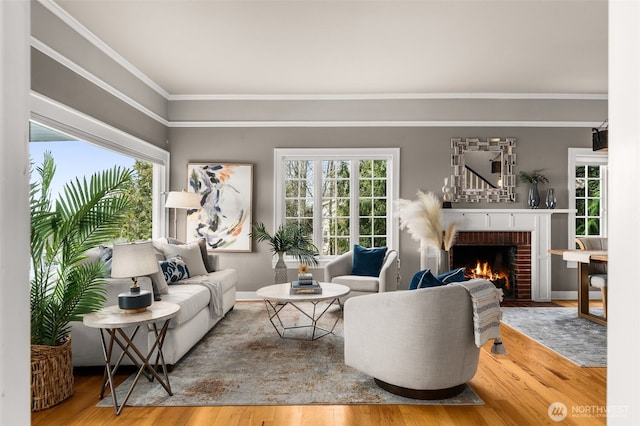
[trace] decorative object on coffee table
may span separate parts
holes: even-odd
[[[137,278],[140,276],[150,275],[156,273],[159,269],[158,261],[156,259],[153,246],[151,241],[145,241],[143,242],[138,242],[114,245],[113,249],[112,270],[111,276],[114,278],[131,278],[132,282],[129,292],[119,294],[118,299],[118,306],[126,313],[135,313],[144,311],[152,304],[153,300],[152,292],[147,290],[141,290],[137,284]]]
[[[317,265],[318,248],[313,244],[310,231],[300,223],[296,222],[290,222],[280,225],[273,235],[270,234],[263,223],[253,223],[253,232],[249,235],[256,239],[257,243],[266,241],[270,244],[272,253],[279,257],[274,269],[275,274],[274,279],[275,284],[288,282],[287,269],[284,259],[285,253],[294,257],[302,264],[309,265]]]

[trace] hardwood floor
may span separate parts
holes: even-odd
[[[326,425],[530,425],[560,424],[551,420],[547,412],[551,403],[562,402],[569,412],[562,425],[605,425],[605,415],[591,414],[606,407],[606,368],[580,368],[511,328],[503,324],[502,336],[508,351],[508,356],[493,356],[490,352],[490,341],[481,351],[479,369],[469,384],[486,404],[482,406],[426,406],[404,405],[326,406],[160,407],[125,407],[120,416],[115,416],[111,408],[96,408],[102,375],[98,370],[94,374],[76,375],[73,396],[57,406],[32,414],[32,425],[113,425],[124,424],[147,425]],[[558,301],[558,305],[577,307],[576,302]],[[128,374],[119,374],[119,382],[127,378]]]

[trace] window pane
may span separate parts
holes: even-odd
[[[601,215],[600,214],[600,200],[598,199],[589,199],[587,203],[588,208],[587,209],[587,214],[592,217]]]
[[[375,218],[373,222],[374,229],[373,230],[373,234],[376,235],[386,235],[386,222],[387,224],[386,218]]]
[[[585,231],[586,227],[586,222],[584,218],[576,218],[576,235],[578,236],[582,236],[586,235]]]
[[[598,180],[589,180],[588,183],[588,197],[600,197],[600,181]]]
[[[286,200],[285,203],[285,213],[286,217],[296,217],[298,214],[298,201],[296,200]]]
[[[373,247],[372,244],[372,239],[370,238],[360,237],[359,241],[359,245],[363,246],[364,247],[369,248]]]
[[[577,215],[580,216],[585,216],[585,200],[583,199],[577,199],[576,201],[576,205]]]
[[[600,176],[600,166],[588,166],[588,176],[592,178],[599,178]]]
[[[360,199],[359,206],[359,215],[362,216],[371,216],[372,214],[372,201],[369,199]]]
[[[375,199],[374,202],[374,215],[377,216],[386,216],[386,207],[387,205],[386,200],[382,199]]]
[[[375,197],[385,197],[387,192],[386,191],[386,180],[374,180],[373,183],[374,184],[373,195]]]
[[[374,240],[374,247],[383,247],[387,246],[387,241],[386,237],[375,237]]]
[[[341,179],[336,181],[336,190],[335,194],[340,197],[349,197],[350,195],[350,184],[349,180],[348,180]]]
[[[360,196],[363,197],[370,197],[373,195],[372,190],[372,181],[368,180],[360,180],[359,184],[359,188]]]
[[[373,172],[372,168],[374,163],[370,160],[365,160],[360,162],[360,166],[359,175],[362,178],[369,178],[373,176]]]
[[[584,197],[586,193],[585,190],[585,185],[586,187],[585,180],[583,179],[576,179],[576,197]]]
[[[584,178],[585,176],[585,166],[576,166],[576,172],[575,176],[578,178]]]
[[[597,218],[590,218],[587,223],[587,231],[588,235],[596,235],[594,236],[600,235],[600,220]]]
[[[367,236],[372,234],[372,220],[369,218],[360,218],[359,223],[359,232],[361,236]]]

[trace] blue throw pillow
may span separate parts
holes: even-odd
[[[189,271],[185,262],[181,257],[177,255],[160,263],[161,269],[165,279],[167,283],[174,283],[182,279],[190,277]]]
[[[413,277],[409,287],[409,290],[420,288],[434,287],[444,285],[454,282],[459,282],[464,281],[464,266],[463,268],[459,268],[434,276],[429,269],[423,270],[416,273]]]
[[[352,268],[352,275],[367,276],[371,276],[378,277],[382,268],[387,250],[387,247],[375,248],[366,248],[355,244],[354,248]]]

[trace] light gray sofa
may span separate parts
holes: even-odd
[[[237,274],[235,269],[218,269],[217,255],[209,253],[208,260],[216,271],[207,274],[188,278],[168,286],[168,293],[160,295],[162,301],[177,303],[181,308],[178,315],[171,320],[164,342],[163,351],[166,364],[174,365],[224,316],[213,315],[209,304],[217,302],[211,300],[211,292],[208,286],[197,284],[203,281],[215,283],[220,290],[222,301],[221,306],[223,315],[233,309],[236,299]],[[100,333],[98,329],[86,327],[80,322],[72,324],[72,358],[74,366],[104,366],[104,361],[100,339]],[[107,278],[107,298],[105,306],[117,305],[119,293],[128,292],[131,285],[131,279]],[[134,340],[137,347],[146,354],[154,341],[153,331],[144,328],[139,330]],[[143,289],[153,291],[150,277],[140,277],[137,284]],[[131,364],[130,360],[126,357],[122,364]],[[122,352],[118,349],[113,352],[117,356]]]

